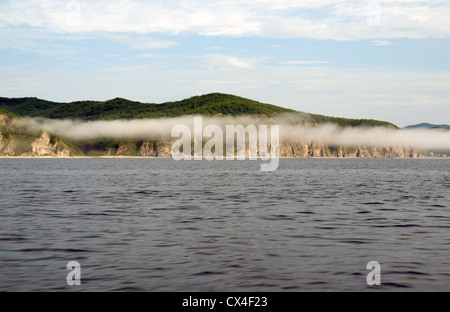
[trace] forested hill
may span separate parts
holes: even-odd
[[[398,128],[391,123],[369,119],[350,119],[303,113],[270,104],[266,104],[237,96],[219,93],[212,93],[207,95],[196,96],[183,100],[158,104],[152,103],[143,103],[120,98],[104,101],[79,101],[66,103],[54,102],[31,97],[25,98],[6,98],[0,97],[0,108],[8,111],[19,116],[42,117],[54,119],[108,120],[121,119],[132,119],[174,117],[186,115],[203,115],[207,116],[222,115],[238,116],[243,115],[265,115],[269,117],[282,113],[289,113],[298,114],[300,119],[318,124],[327,123],[333,123],[342,126],[384,126]]]
[[[6,110],[0,108],[0,115],[3,116],[7,116],[13,118],[18,118],[18,116]]]

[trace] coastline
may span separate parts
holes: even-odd
[[[143,156],[122,156],[117,156],[0,156],[0,159],[173,159],[170,157],[165,157]],[[450,156],[444,157],[435,157],[425,156],[423,157],[277,157],[280,159],[450,159]],[[194,158],[190,159],[194,161]],[[247,157],[245,160],[249,160]]]

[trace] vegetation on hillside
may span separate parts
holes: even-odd
[[[152,118],[171,117],[196,114],[203,115],[215,115],[219,114],[237,116],[235,115],[258,114],[263,114],[269,116],[283,112],[293,112],[293,110],[262,103],[236,96],[216,93],[200,96],[196,96],[180,101],[157,104],[149,104],[132,101],[121,98],[117,98],[106,101],[81,101],[66,103],[49,102],[35,98],[28,98],[14,99],[0,98],[0,107],[8,110],[22,116],[43,117],[57,119],[73,118],[85,120],[99,120]]]
[[[310,114],[312,122],[318,124],[328,123],[332,123],[337,125],[341,127],[388,127],[398,129],[396,125],[388,122],[370,119],[352,119],[335,117],[331,117],[322,115]]]
[[[348,126],[385,126],[397,128],[393,124],[381,121],[364,119],[351,119],[331,117],[300,112],[273,105],[261,103],[256,101],[232,95],[217,93],[213,93],[205,95],[192,97],[184,100],[159,104],[143,103],[120,98],[104,101],[81,101],[66,103],[51,102],[35,98],[0,98],[0,107],[21,116],[42,117],[54,119],[106,120],[174,117],[186,115],[202,115],[207,116],[226,115],[230,116],[249,115],[263,115],[270,117],[284,113],[292,113],[297,115],[299,120],[311,122],[315,124],[333,123],[343,127]]]
[[[0,107],[0,115],[5,115],[11,118],[19,118],[19,116],[4,109],[1,109]]]
[[[81,150],[81,149],[71,142],[59,136],[54,134],[50,134],[50,144],[55,145],[59,145],[59,147],[69,151],[71,155],[78,156],[84,156],[84,154]]]

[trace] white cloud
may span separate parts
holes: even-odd
[[[130,45],[133,49],[142,50],[160,48],[164,48],[171,47],[177,45],[177,43],[169,41],[161,40],[157,40],[146,37],[141,37],[143,36],[136,37],[121,35],[110,35],[106,37],[114,41],[125,44]]]
[[[380,0],[373,3],[379,4],[379,10],[367,5],[374,1],[351,1],[311,0],[303,1],[285,0],[279,1],[259,0],[241,1],[233,0],[227,1],[211,0],[133,1],[108,1],[104,0],[71,2],[80,4],[68,6],[67,3],[54,0],[27,0],[19,1],[11,0],[3,2],[0,6],[0,26],[23,26],[40,27],[54,32],[65,33],[81,32],[85,33],[106,32],[121,32],[142,34],[157,32],[168,34],[178,34],[182,33],[215,36],[254,36],[284,38],[308,38],[342,40],[410,38],[444,38],[450,36],[450,6],[447,1],[433,0],[429,1],[409,0],[394,1],[390,0]],[[369,23],[375,18],[380,23]]]
[[[74,71],[69,75],[65,72],[49,69],[37,72],[31,68],[1,68],[3,74],[0,78],[2,96],[13,97],[33,96],[56,101],[70,101],[84,99],[103,100],[116,97],[122,97],[145,102],[160,102],[183,99],[194,95],[212,92],[230,93],[281,106],[312,113],[353,118],[370,118],[389,121],[401,126],[423,122],[440,123],[449,123],[450,107],[450,71],[434,72],[430,71],[357,69],[332,68],[325,66],[296,66],[272,65],[259,59],[249,59],[231,58],[225,55],[207,55],[199,58],[188,57],[184,63],[180,59],[181,68],[169,69],[163,66],[154,68],[145,65],[141,68],[131,65],[127,68],[111,68],[106,76],[96,72]]]
[[[81,34],[56,34],[40,29],[33,29],[31,32],[29,29],[19,28],[0,28],[0,49],[12,49],[44,54],[59,54],[59,56],[73,54],[77,52],[66,46],[67,43],[80,40],[88,40],[93,38],[94,36],[87,34],[79,35]]]
[[[209,69],[213,69],[220,68],[225,69],[230,68],[245,69],[249,70],[254,69],[257,64],[265,61],[269,58],[262,57],[248,58],[238,58],[230,56],[218,54],[208,54],[203,56],[202,55],[207,64]]]
[[[390,41],[386,40],[374,40],[370,42],[370,45],[377,46],[388,46],[393,44]]]
[[[3,96],[37,96],[53,100],[104,99],[118,96],[150,102],[180,99],[191,95],[218,91],[236,94],[271,103],[311,112],[341,116],[374,118],[395,121],[410,118],[405,124],[425,120],[440,123],[449,122],[441,119],[450,115],[450,74],[445,72],[383,71],[371,69],[331,69],[324,60],[314,60],[314,55],[290,53],[286,61],[272,64],[267,57],[240,57],[250,55],[222,41],[223,37],[242,37],[305,38],[341,40],[368,40],[369,45],[384,46],[391,44],[395,38],[445,38],[450,36],[450,6],[447,1],[396,0],[380,0],[380,24],[368,24],[368,1],[310,0],[250,0],[245,2],[234,0],[111,1],[101,0],[79,1],[80,6],[68,6],[69,1],[44,0],[0,1],[0,48],[10,48],[55,55],[59,58],[76,56],[83,57],[83,52],[89,52],[89,44],[70,45],[71,41],[104,38],[127,45],[138,51],[142,62],[159,56],[144,50],[177,46],[176,40],[159,40],[155,38],[168,38],[172,35],[191,35],[220,36],[199,49],[213,54],[186,56],[204,52],[186,52],[183,45],[169,62],[163,62],[156,68],[151,64],[137,66],[133,61],[113,62],[106,77],[99,62],[88,68],[67,62],[61,68],[54,66],[45,74],[45,63],[40,67],[30,58],[21,62],[35,66],[28,69],[16,70],[1,68],[0,86]],[[108,55],[124,51],[108,51]],[[281,47],[273,43],[272,48]]]
[[[326,64],[330,62],[324,61],[301,61],[297,60],[295,61],[286,61],[280,62],[280,64],[287,65],[311,65],[322,64]]]

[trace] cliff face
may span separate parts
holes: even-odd
[[[172,144],[174,141],[167,142],[159,141],[155,141],[151,142],[143,142],[140,146],[138,153],[139,156],[160,157],[171,157],[171,148]]]
[[[397,147],[381,147],[359,146],[347,147],[349,146],[332,146],[316,143],[309,144],[286,141],[281,141],[279,148],[279,156],[290,158],[334,157],[339,158],[413,158],[422,157],[426,154],[414,149]],[[171,147],[175,140],[171,141],[146,141],[122,142],[118,144],[116,148],[108,148],[103,151],[99,151],[96,156],[131,156],[154,157],[171,157]],[[248,157],[248,149],[246,153]]]
[[[415,149],[398,147],[383,147],[361,146],[332,146],[316,143],[309,144],[286,141],[280,143],[280,157],[304,158],[313,157],[325,157],[348,158],[416,158],[425,156],[425,153]]]
[[[171,157],[171,146],[177,139],[165,140],[125,140],[119,141],[103,140],[86,143],[77,143],[73,144],[59,137],[41,130],[27,131],[16,125],[16,118],[0,113],[0,156],[12,156],[35,157],[44,156],[65,157],[86,155],[91,156],[130,156],[159,157],[166,158]],[[311,143],[287,141],[281,141],[279,148],[279,156],[293,158],[326,157],[349,158],[385,158],[389,157],[402,158],[406,157],[411,158],[421,157],[428,154],[411,148],[391,147],[351,146],[333,146],[317,143]]]
[[[8,120],[9,118],[10,120],[9,116],[1,114],[0,115],[0,126],[5,126]]]
[[[82,155],[82,153],[74,146],[60,137],[52,135],[44,131],[29,131],[16,125],[16,119],[6,115],[0,115],[0,156],[10,156],[33,157],[45,156],[64,157]]]
[[[50,135],[46,132],[43,132],[42,135],[31,143],[32,150],[29,156],[38,156],[49,155],[59,157],[65,157],[74,156],[79,154],[66,144],[62,140],[56,139]]]

